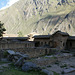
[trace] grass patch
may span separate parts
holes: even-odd
[[[53,67],[50,65],[46,66],[49,67]]]
[[[53,59],[57,59],[57,57],[50,57]]]
[[[0,65],[4,64],[9,63],[9,62],[0,61]]]
[[[64,71],[62,71],[61,74],[64,74]]]
[[[55,64],[59,65],[59,61],[56,61]]]
[[[53,74],[54,75],[59,75],[59,73],[57,73],[53,71],[52,70]]]
[[[69,67],[75,68],[75,66],[71,66]]]
[[[9,66],[9,67],[4,69],[5,71],[0,73],[0,75],[48,75],[40,71],[34,71],[34,70],[26,72],[21,71],[21,68],[14,68],[16,67],[12,64],[10,65]]]
[[[69,53],[71,52],[66,50],[64,51],[60,51],[63,53]]]
[[[20,71],[22,70],[17,70],[12,68],[10,69],[9,69],[6,71],[0,74],[1,75],[47,75],[44,73],[39,71],[35,71],[25,72]]]
[[[46,67],[42,67],[42,69],[46,69]]]
[[[54,56],[52,57],[43,57],[46,58],[56,59],[58,58]]]
[[[5,59],[8,55],[8,52],[6,51],[4,51],[3,55]]]
[[[62,68],[67,67],[67,64],[63,64],[65,65],[59,66]]]
[[[59,62],[55,62],[55,64],[59,64]]]

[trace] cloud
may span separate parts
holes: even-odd
[[[16,2],[20,0],[9,0],[6,6],[10,6]]]
[[[20,0],[6,0],[7,2],[6,6],[5,6],[2,8],[0,9],[2,10],[6,8],[7,8],[12,5],[16,2]]]

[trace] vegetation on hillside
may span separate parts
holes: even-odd
[[[3,36],[4,32],[5,30],[6,32],[6,30],[3,25],[5,24],[3,22],[2,24],[0,20],[0,38]]]
[[[73,0],[19,0],[19,1],[10,7],[4,10],[1,10],[0,13],[0,15],[1,13],[0,18],[4,23],[7,30],[7,33],[10,34],[16,34],[20,31],[21,31],[23,35],[28,34],[32,32],[35,32],[39,34],[51,34],[58,30],[64,31],[70,33],[68,34],[73,35],[75,32],[75,14],[74,16],[75,12],[75,1]]]
[[[18,34],[18,37],[24,37],[24,36],[20,30],[17,34]]]

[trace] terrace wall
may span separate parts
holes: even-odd
[[[20,48],[25,48],[34,47],[34,43],[30,42],[3,42],[1,43],[0,44],[0,49],[12,49],[15,48],[13,49]]]

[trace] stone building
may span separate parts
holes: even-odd
[[[23,41],[28,41],[29,38],[27,37],[4,37],[3,36],[2,41],[11,42],[13,42],[16,41],[14,42],[18,41],[22,42]]]
[[[70,50],[75,51],[75,36],[69,36],[66,43],[66,49]]]
[[[56,32],[52,35],[53,45],[54,48],[58,48],[58,49],[62,50],[66,48],[66,43],[69,36],[69,34],[64,32],[58,31]]]
[[[2,37],[4,38],[0,40],[0,51],[3,50],[13,50],[17,52],[17,51],[25,54],[28,54],[30,58],[34,57],[38,57],[44,55],[55,53],[56,53],[60,50],[67,50],[65,49],[69,50],[73,51],[71,50],[75,51],[75,36],[69,36],[68,33],[63,32],[59,31],[55,32],[54,34],[50,35],[40,35],[34,36],[32,39],[32,36],[24,37]],[[33,41],[31,40],[34,39]],[[1,55],[0,57],[1,59]]]
[[[62,32],[60,31],[55,32],[53,35],[41,35],[35,36],[33,37],[35,42],[35,47],[48,47],[52,48],[65,49],[67,40],[69,36],[68,33]]]
[[[27,37],[3,37],[3,38],[0,42],[0,49],[11,49],[15,48],[13,49],[20,48],[30,48],[34,47],[34,42],[32,41],[28,41],[29,38]]]
[[[62,50],[67,49],[68,50],[75,49],[75,36],[69,36],[69,34],[64,32],[58,31],[53,34],[51,35],[41,35],[33,36],[34,37],[32,38],[32,36],[25,37],[3,37],[3,39],[1,39],[0,44],[0,49],[6,49],[19,48],[38,48],[36,47],[45,48],[57,48],[58,50]],[[33,39],[35,40],[31,41],[28,39]]]
[[[39,35],[32,37],[34,38],[35,46],[36,47],[47,47],[45,46],[50,47],[50,37],[52,36],[48,35]]]

